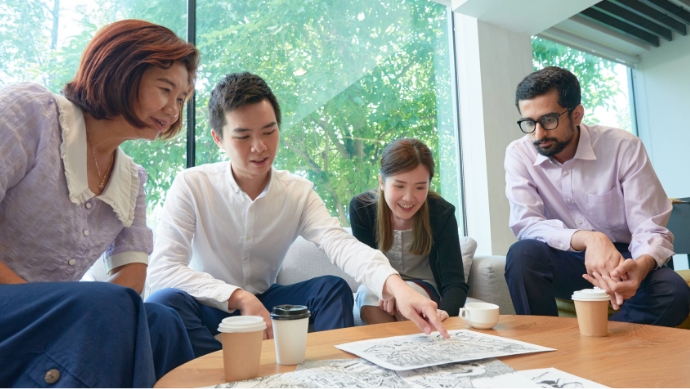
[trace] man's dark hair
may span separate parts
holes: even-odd
[[[515,103],[519,112],[519,101],[524,100],[529,100],[547,93],[555,89],[558,93],[558,104],[563,107],[571,111],[581,103],[581,91],[579,82],[575,75],[565,69],[554,66],[549,66],[530,74],[523,79],[519,84],[516,91]]]
[[[258,103],[266,99],[270,102],[274,110],[278,126],[280,128],[281,120],[281,114],[280,107],[275,96],[270,88],[262,78],[254,74],[247,72],[241,73],[233,73],[225,76],[215,87],[212,92],[208,105],[210,127],[222,138],[222,128],[227,124],[225,114],[233,111],[247,104],[251,104]]]

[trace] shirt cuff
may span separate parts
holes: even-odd
[[[232,313],[236,311],[236,309],[228,310],[228,301],[230,297],[236,290],[240,289],[239,287],[230,285],[225,285],[217,287],[219,289],[213,296],[203,297],[196,297],[193,293],[189,293],[198,300],[202,304],[225,312]]]
[[[378,284],[376,289],[368,288],[375,292],[379,298],[385,301],[389,300],[394,296],[390,295],[384,295],[384,286],[386,281],[392,276],[398,275],[400,274],[396,271],[391,266],[390,271],[384,273],[382,272],[380,273],[381,277],[375,277],[374,281]]]
[[[634,260],[645,254],[652,256],[656,262],[657,266],[655,268],[661,267],[665,265],[675,253],[673,251],[661,246],[648,246],[644,247],[640,247],[635,250],[631,254]]]
[[[551,236],[548,239],[547,244],[551,247],[558,250],[565,251],[575,251],[571,246],[571,242],[573,234],[579,230],[573,229],[560,229],[553,232]]]
[[[106,273],[108,274],[114,269],[121,266],[133,263],[139,263],[148,264],[148,254],[144,252],[132,251],[115,254],[109,257],[105,257],[104,261],[104,265]]]

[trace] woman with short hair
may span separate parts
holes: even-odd
[[[22,83],[0,89],[0,266],[0,386],[68,386],[147,387],[171,369],[193,357],[187,334],[177,312],[157,304],[144,304],[139,296],[144,286],[148,256],[152,250],[152,232],[146,225],[145,171],[118,147],[126,140],[170,138],[181,129],[183,104],[191,96],[199,57],[198,50],[165,27],[139,20],[122,20],[100,29],[85,49],[75,79],[64,87],[63,95],[54,95],[38,84]],[[110,276],[107,282],[77,282],[101,255]]]

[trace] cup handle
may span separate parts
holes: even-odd
[[[469,310],[465,308],[461,308],[459,312],[460,317],[465,320],[468,321],[469,321],[470,315],[470,310]]]

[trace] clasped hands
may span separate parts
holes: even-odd
[[[588,272],[582,276],[593,285],[605,291],[609,294],[612,307],[617,311],[625,300],[632,298],[635,294],[641,283],[647,275],[656,265],[654,258],[645,254],[636,259],[625,259],[615,247],[609,238],[602,233],[579,231],[573,235],[574,249],[579,250],[586,249],[585,258],[585,265]],[[580,234],[580,243],[584,243],[585,248],[576,243],[578,234]]]

